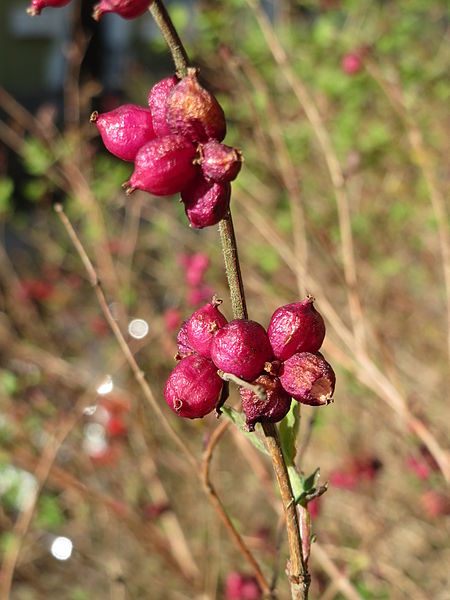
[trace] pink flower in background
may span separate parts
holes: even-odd
[[[232,572],[227,576],[225,590],[225,598],[228,600],[259,600],[262,596],[260,587],[254,577],[243,575],[237,572]]]
[[[362,67],[362,62],[360,56],[356,53],[349,53],[344,55],[341,61],[341,67],[344,73],[351,76],[356,74],[361,71]]]
[[[164,323],[166,328],[168,332],[173,332],[177,330],[180,326],[182,319],[181,313],[179,309],[170,308],[165,311],[163,316],[164,318]]]
[[[314,519],[318,517],[321,511],[320,497],[318,497],[311,500],[308,504],[308,508],[310,515],[311,519]]]

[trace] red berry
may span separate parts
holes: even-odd
[[[211,138],[221,141],[225,137],[226,129],[225,117],[222,109],[213,95],[203,88],[198,82],[196,69],[190,68],[187,75],[176,85],[170,93],[167,100],[167,121],[169,128],[172,132],[181,134],[195,142],[205,142]]]
[[[316,406],[329,404],[333,396],[335,385],[335,375],[333,369],[325,359],[320,355],[307,352],[303,352],[295,354],[284,362],[281,366],[280,373],[280,378],[283,388],[294,398],[304,404]]]
[[[39,15],[42,9],[49,7],[53,7],[55,8],[62,7],[68,4],[71,0],[32,0],[29,8],[27,9],[27,13],[33,16]]]
[[[182,359],[176,366],[167,380],[164,392],[166,401],[170,408],[180,416],[193,419],[202,417],[213,411],[218,401],[220,391],[222,387],[222,382],[212,361],[195,354]]]
[[[362,67],[362,63],[361,59],[359,55],[355,53],[348,53],[342,58],[341,63],[341,67],[344,72],[348,75],[354,75],[360,71]]]
[[[282,387],[279,378],[263,374],[251,383],[261,386],[265,389],[267,397],[265,401],[260,399],[255,392],[246,388],[240,388],[240,393],[242,401],[242,407],[246,417],[246,423],[248,431],[253,431],[257,422],[270,422],[274,423],[282,420],[289,410],[291,403],[291,398]]]
[[[179,135],[170,135],[154,139],[143,146],[136,155],[134,171],[129,181],[123,186],[128,186],[128,194],[137,189],[143,190],[158,196],[164,196],[174,194],[179,192],[194,179],[198,172],[198,168],[193,163],[196,156],[196,149],[187,139]]]
[[[181,198],[185,206],[185,211],[190,223],[193,228],[203,228],[209,226],[215,225],[225,217],[229,210],[230,199],[231,195],[231,187],[229,183],[210,183],[206,181],[200,176],[195,179],[181,194]]]
[[[285,360],[289,358],[294,354],[298,352],[307,352],[316,353],[322,345],[325,335],[325,324],[321,315],[314,307],[312,298],[308,298],[301,302],[289,304],[281,307],[276,310],[272,316],[268,329],[268,334],[274,354],[279,360]]]
[[[179,81],[179,79],[175,76],[171,76],[160,81],[151,88],[148,98],[148,104],[152,113],[153,126],[156,136],[161,137],[171,133],[166,120],[167,104],[167,99],[170,92]]]
[[[252,381],[263,371],[265,363],[272,359],[272,352],[267,334],[263,327],[255,321],[238,319],[230,322],[216,332],[211,348],[211,357],[217,367],[225,372],[233,374],[247,381]]]
[[[187,323],[187,334],[189,342],[196,352],[205,357],[211,358],[211,345],[216,331],[227,324],[227,320],[223,314],[216,308],[221,304],[221,300],[218,300],[214,297],[212,301],[196,311],[192,314]]]
[[[222,144],[215,140],[211,140],[203,145],[201,150],[202,154],[201,165],[204,177],[207,181],[218,182],[222,182],[233,181],[237,176],[241,168],[243,159],[240,151],[235,148]]]
[[[115,13],[126,19],[132,19],[140,16],[146,12],[153,0],[101,0],[98,4],[94,6],[93,17],[97,21],[106,13]]]
[[[112,154],[125,161],[134,161],[139,149],[146,143],[155,138],[155,134],[152,122],[152,116],[150,110],[133,104],[127,104],[109,112],[101,114],[95,111],[91,116],[91,122],[95,123],[100,133],[105,146]]]
[[[189,341],[187,333],[187,325],[188,321],[186,319],[182,324],[177,336],[177,340],[178,352],[177,358],[184,358],[194,353],[194,350]]]

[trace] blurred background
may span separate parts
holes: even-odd
[[[449,144],[448,3],[435,0],[282,0],[260,3],[256,0],[166,3],[205,86],[216,94],[228,118],[227,144],[241,147],[246,162],[233,186],[232,207],[250,315],[266,327],[275,308],[313,294],[328,327],[323,352],[338,374],[334,405],[317,409],[301,406],[298,465],[307,474],[320,466],[322,483],[329,481],[327,493],[310,505],[315,540],[311,557],[311,599],[449,599],[449,472],[447,452],[450,266],[446,204]],[[88,115],[130,102],[145,106],[150,86],[173,72],[170,55],[149,14],[131,23],[109,14],[97,25],[90,17],[93,2],[74,0],[63,9],[46,9],[38,19],[26,15],[26,3],[3,0],[0,7],[0,320],[0,587],[4,598],[74,600],[259,598],[252,574],[213,510],[189,461],[169,437],[141,389],[103,315],[79,257],[52,205],[61,202],[97,271],[111,311],[166,418],[198,460],[220,422],[212,415],[198,421],[181,420],[166,407],[162,391],[176,352],[176,334],[182,321],[216,292],[224,299],[223,312],[232,318],[217,229],[191,230],[177,198],[157,198],[137,191],[129,199],[120,188],[133,169],[106,152]],[[290,596],[285,572],[287,549],[270,462],[235,426],[225,429],[211,461],[211,478],[231,519],[282,598]],[[235,388],[229,402],[238,403]]]

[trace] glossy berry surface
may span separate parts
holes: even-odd
[[[187,322],[187,335],[189,343],[197,353],[211,359],[211,346],[215,333],[222,327],[227,324],[227,320],[223,314],[219,311],[218,307],[222,301],[214,300],[194,312]]]
[[[211,357],[217,367],[227,373],[231,373],[247,381],[252,381],[263,371],[265,363],[272,358],[272,352],[267,334],[263,327],[257,321],[238,319],[230,322],[216,332],[211,348]]]
[[[161,137],[170,134],[171,132],[168,126],[166,117],[167,107],[167,99],[170,92],[180,80],[175,76],[171,76],[160,81],[151,88],[148,98],[148,104],[151,111],[154,131],[156,136]]]
[[[304,352],[295,354],[284,362],[281,366],[279,375],[282,386],[292,397],[304,404],[315,406],[325,405],[330,403],[334,392],[335,384],[335,375],[333,369],[325,359],[319,354],[314,354],[307,352]]]
[[[312,298],[308,298],[301,302],[289,304],[281,307],[276,310],[272,316],[268,329],[268,334],[274,355],[280,360],[285,360],[289,358],[294,354],[298,352],[309,352],[314,353],[319,350],[323,342],[325,335],[325,324],[321,315],[314,307]]]
[[[190,225],[194,228],[202,228],[214,225],[223,219],[229,211],[231,192],[231,187],[229,183],[209,183],[201,176],[195,179],[187,188],[183,190],[181,196]]]
[[[263,374],[251,383],[261,386],[265,389],[267,397],[265,401],[261,400],[255,392],[246,388],[240,388],[240,394],[242,401],[242,407],[243,411],[246,416],[246,423],[248,431],[253,431],[257,422],[271,422],[273,423],[281,421],[288,412],[291,404],[291,397],[282,387],[279,378]]]
[[[242,155],[240,151],[235,148],[225,145],[215,140],[211,140],[202,146],[202,160],[201,165],[203,174],[206,180],[220,183],[232,181],[237,177],[242,165]]]
[[[40,14],[43,9],[49,7],[57,8],[62,7],[68,4],[71,0],[32,0],[30,6],[26,12],[32,16],[36,16]]]
[[[98,21],[105,13],[114,13],[126,19],[131,19],[139,17],[145,13],[152,2],[152,0],[102,0],[94,6],[93,18]]]
[[[164,394],[167,404],[179,416],[192,419],[202,417],[211,412],[216,406],[222,385],[222,381],[217,374],[217,370],[212,361],[198,355],[194,354],[182,359],[172,371],[166,383]]]
[[[152,116],[150,110],[133,104],[127,104],[107,113],[99,114],[95,111],[91,116],[91,122],[95,123],[99,131],[105,146],[112,154],[125,161],[134,161],[135,158],[140,148],[155,137],[152,120]]]
[[[170,130],[174,133],[179,133],[194,142],[205,142],[211,138],[221,141],[225,137],[226,131],[225,117],[222,109],[213,95],[200,85],[197,78],[196,69],[190,68],[188,73],[173,89],[170,93],[167,100],[167,122]]]
[[[178,193],[198,174],[198,167],[193,164],[197,152],[195,146],[182,136],[172,134],[161,138],[157,138],[144,145],[137,154],[135,160],[135,169],[127,185],[130,193],[136,188],[158,196],[163,196]]]

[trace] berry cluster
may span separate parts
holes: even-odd
[[[126,19],[132,19],[140,16],[146,12],[153,0],[102,0],[94,6],[93,19],[98,20],[106,13],[114,13]],[[26,11],[33,16],[39,15],[44,8],[50,7],[57,8],[62,7],[68,4],[71,0],[32,0],[30,6]]]
[[[220,372],[229,374],[252,385],[239,388],[248,431],[253,431],[257,422],[279,422],[289,411],[292,397],[303,404],[316,406],[329,404],[336,384],[334,370],[318,351],[325,337],[325,325],[322,317],[314,307],[312,298],[278,308],[273,314],[267,331],[258,323],[252,320],[238,319],[228,322],[218,308],[221,302],[214,297],[212,301],[193,313],[183,324],[177,337],[179,362],[168,378],[165,388],[165,400],[178,415],[190,418],[202,417],[213,411],[217,404],[222,385]]]
[[[201,86],[197,78],[197,70],[192,68],[185,77],[180,80],[175,76],[169,77],[157,83],[149,92],[147,109],[130,103],[103,114],[93,113],[90,120],[96,124],[106,147],[112,154],[125,161],[134,162],[134,171],[129,181],[124,184],[128,194],[138,188],[157,196],[164,196],[180,193],[190,225],[196,229],[216,224],[228,214],[231,192],[230,182],[235,179],[241,169],[242,157],[240,151],[221,143],[227,133],[224,113],[214,96]]]

